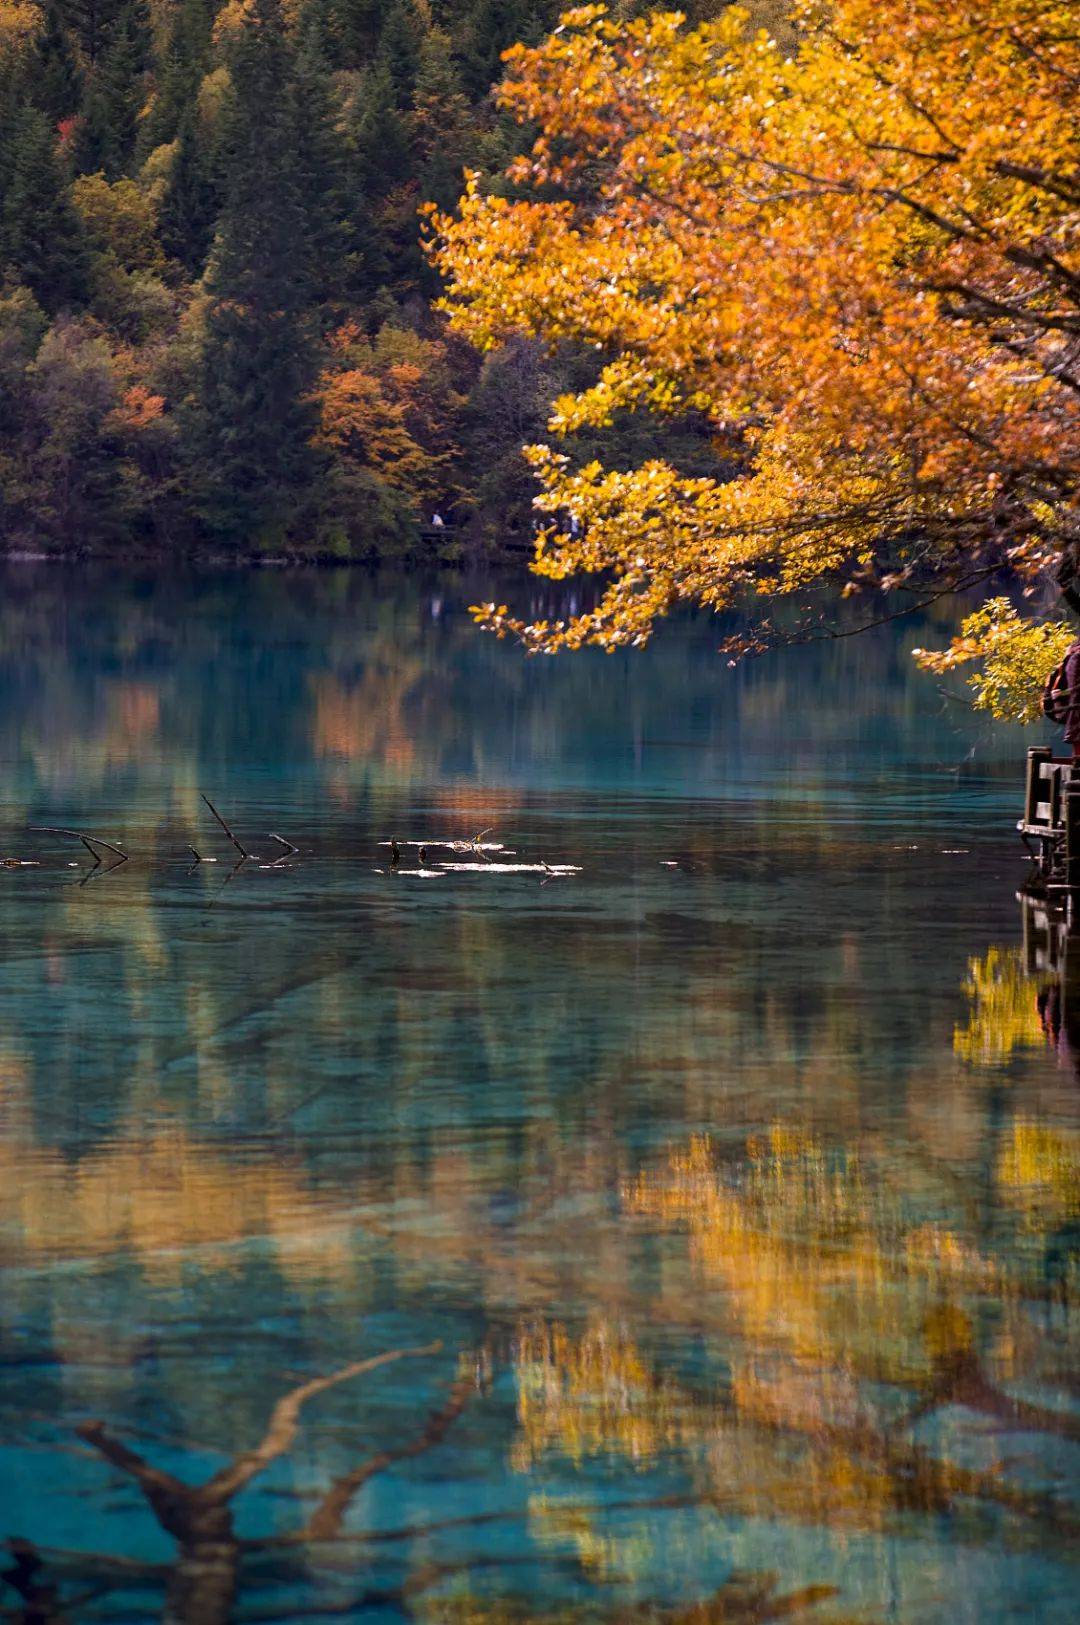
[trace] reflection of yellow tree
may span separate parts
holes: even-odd
[[[927,1378],[931,1366],[923,1333],[927,1312],[950,1288],[1003,1286],[996,1269],[949,1232],[932,1227],[912,1227],[900,1236],[900,1219],[856,1157],[827,1152],[814,1141],[779,1127],[750,1139],[746,1163],[728,1177],[708,1136],[694,1139],[687,1150],[673,1154],[665,1171],[644,1173],[624,1191],[631,1211],[685,1228],[702,1282],[722,1295],[719,1307],[754,1348],[782,1351],[811,1367],[854,1369],[866,1376],[905,1382]]]
[[[676,1447],[698,1463],[702,1500],[721,1511],[883,1532],[901,1512],[951,1510],[979,1531],[978,1504],[992,1503],[1058,1527],[1058,1513],[995,1467],[963,1466],[949,1446],[933,1452],[913,1441],[908,1425],[932,1411],[957,1406],[992,1417],[1007,1427],[1080,1437],[1073,1418],[1013,1397],[984,1372],[963,1295],[990,1292],[1004,1309],[994,1355],[998,1370],[1014,1376],[1034,1347],[1017,1280],[943,1227],[904,1225],[902,1211],[884,1196],[874,1170],[806,1135],[778,1126],[748,1139],[745,1158],[725,1160],[705,1136],[623,1187],[631,1211],[688,1235],[699,1310],[713,1325],[730,1376],[713,1391],[658,1372],[646,1351],[617,1323],[597,1312],[580,1332],[530,1325],[518,1348],[520,1435],[513,1460],[529,1468],[548,1453],[579,1462],[588,1455],[616,1454],[637,1467]],[[1025,1191],[1037,1180],[1052,1220],[1063,1213],[1075,1182],[1077,1147],[1069,1140],[1018,1124],[999,1171],[1003,1184]],[[541,1499],[533,1507],[537,1535],[549,1543],[571,1537],[585,1566],[608,1575],[649,1567],[634,1556],[640,1530],[621,1541],[588,1519],[568,1519]],[[895,1385],[890,1407],[882,1411],[879,1382]],[[951,1419],[942,1438],[948,1441],[963,1424]]]
[[[999,1188],[1010,1205],[1021,1210],[1029,1228],[1042,1233],[1080,1215],[1080,1132],[1046,1125],[1024,1117],[1017,1117],[1012,1121],[1000,1150],[996,1172]]]
[[[534,1599],[525,1597],[489,1598],[466,1595],[440,1599],[433,1604],[421,1604],[417,1615],[428,1625],[600,1625],[601,1621],[636,1619],[643,1625],[765,1625],[766,1621],[809,1618],[825,1620],[816,1610],[818,1604],[837,1595],[837,1588],[829,1585],[812,1585],[784,1592],[773,1574],[742,1572],[735,1574],[711,1596],[691,1604],[633,1606],[616,1611],[598,1599],[587,1602],[568,1602],[554,1608],[538,1610]]]
[[[1005,1063],[1016,1049],[1039,1047],[1045,1040],[1037,1002],[1039,982],[1026,973],[1020,948],[991,947],[985,954],[970,960],[964,990],[971,1004],[967,1025],[955,1027],[954,1052],[962,1059],[975,1065],[996,1066]]]
[[[563,1325],[537,1325],[523,1332],[517,1344],[518,1412],[520,1431],[513,1450],[513,1465],[524,1472],[554,1448],[579,1464],[587,1456],[610,1452],[645,1468],[663,1447],[685,1437],[681,1419],[687,1405],[676,1385],[656,1377],[625,1330],[597,1316],[580,1336],[572,1336]]]

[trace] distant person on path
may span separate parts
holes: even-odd
[[[1076,640],[1070,647],[1062,660],[1052,671],[1045,684],[1042,696],[1042,712],[1048,719],[1063,726],[1067,743],[1072,747],[1074,759],[1080,759],[1080,640]]]

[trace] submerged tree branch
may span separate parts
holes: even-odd
[[[430,1416],[423,1430],[416,1438],[401,1446],[381,1451],[350,1473],[337,1479],[324,1496],[306,1524],[299,1538],[314,1541],[332,1538],[340,1533],[344,1517],[355,1496],[365,1483],[394,1463],[419,1455],[438,1445],[465,1408],[474,1390],[474,1383],[469,1379],[462,1378],[455,1383],[444,1406]]]

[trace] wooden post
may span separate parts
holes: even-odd
[[[1067,887],[1080,889],[1080,783],[1070,783],[1066,788],[1064,798],[1065,850],[1065,883]]]
[[[1034,903],[1030,897],[1022,896],[1021,905],[1023,956],[1026,974],[1030,976],[1036,975],[1039,969],[1038,938]]]
[[[1042,798],[1042,764],[1052,761],[1052,749],[1048,747],[1030,747],[1027,752],[1027,771],[1024,818],[1025,824],[1030,825],[1037,823],[1037,806]]]
[[[1074,1040],[1080,1018],[1080,942],[1075,933],[1064,934],[1060,978],[1062,1023],[1070,1042]]]

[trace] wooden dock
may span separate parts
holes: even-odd
[[[1055,757],[1050,747],[1035,747],[1028,749],[1024,812],[1016,827],[1035,864],[1040,879],[1047,891],[1080,892],[1080,761]]]

